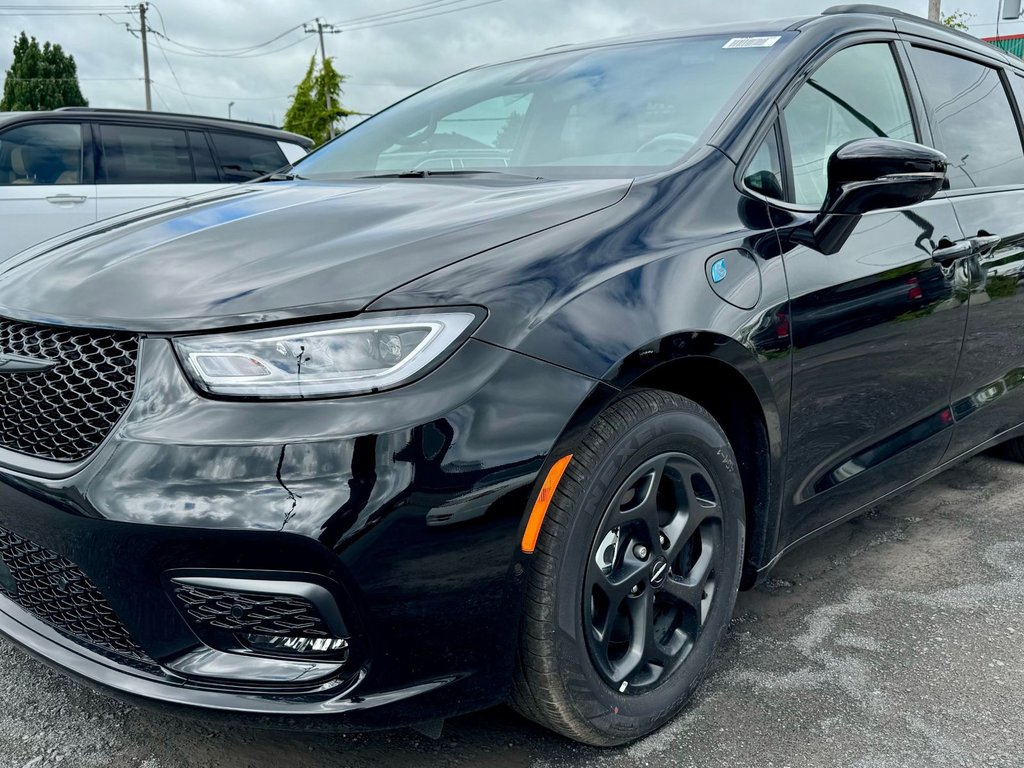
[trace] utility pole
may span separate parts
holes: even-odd
[[[326,68],[326,59],[324,33],[337,34],[342,31],[334,25],[325,22],[320,18],[316,18],[316,28],[304,24],[304,32],[307,34],[315,33],[319,35],[319,42],[321,58],[322,71]],[[329,112],[333,111],[332,97],[329,91],[326,94],[326,106]],[[329,126],[331,139],[335,137],[335,131],[334,120],[332,119]]]
[[[929,0],[928,15],[928,20],[935,22],[940,22],[940,12],[941,0]]]
[[[145,94],[145,103],[146,111],[152,111],[151,85],[147,38],[147,28],[146,15],[148,8],[148,4],[143,2],[138,5],[140,20],[140,31],[142,46],[144,70]]]

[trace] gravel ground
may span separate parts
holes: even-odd
[[[958,766],[1024,766],[1024,527],[1024,467],[984,455],[792,553],[759,590],[741,595],[732,627],[705,686],[678,719],[653,736],[621,750],[602,751],[570,744],[500,709],[450,721],[437,741],[406,731],[354,737],[310,736],[205,727],[135,709],[82,688],[0,642],[0,766],[14,768],[82,767],[231,768],[470,766],[474,768],[668,766],[849,766],[859,768]]]

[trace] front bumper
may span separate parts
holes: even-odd
[[[100,592],[147,659],[142,665],[90,645],[0,595],[0,632],[45,661],[114,692],[161,703],[269,717],[338,715],[339,725],[392,725],[464,713],[505,698],[515,655],[522,567],[516,545],[536,475],[576,411],[597,384],[575,373],[471,339],[447,363],[419,382],[389,393],[346,399],[283,403],[231,402],[201,398],[189,387],[165,338],[146,338],[135,400],[112,435],[85,464],[66,476],[19,472],[16,456],[0,456],[0,527],[77,565]],[[239,657],[231,680],[183,674],[181,660],[206,648],[168,593],[168,573],[183,569],[218,574],[304,574],[331,587],[352,634],[353,655],[333,674],[272,683],[245,681],[245,657]]]

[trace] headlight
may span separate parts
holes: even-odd
[[[438,313],[369,315],[354,319],[248,332],[176,338],[174,343],[191,379],[200,390],[216,395],[269,398],[300,398],[369,393],[406,383],[448,354],[478,318],[469,310]]]

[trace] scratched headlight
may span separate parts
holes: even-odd
[[[347,320],[247,332],[175,338],[174,344],[195,387],[212,395],[282,399],[297,399],[370,393],[407,383],[451,354],[476,322],[477,316],[468,310],[417,314],[370,314]]]

